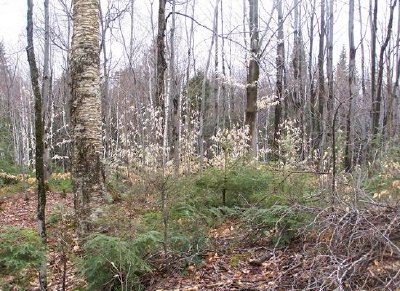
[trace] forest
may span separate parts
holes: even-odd
[[[25,13],[21,32],[16,26],[0,36],[0,290],[351,290],[400,290],[400,2],[396,0],[27,0],[17,4]],[[19,35],[18,41],[9,41],[11,35]],[[15,1],[3,0],[5,7]]]

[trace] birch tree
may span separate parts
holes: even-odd
[[[95,204],[100,204],[104,197],[104,172],[102,160],[102,154],[103,150],[102,143],[101,103],[100,92],[99,63],[99,6],[97,0],[74,0],[73,16],[74,17],[70,64],[71,84],[71,126],[73,143],[72,162],[72,176],[74,196],[74,204],[79,233],[84,235],[91,230],[94,216],[91,215]]]

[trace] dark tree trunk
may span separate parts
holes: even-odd
[[[326,32],[325,23],[325,0],[320,0],[320,11],[321,9],[320,16],[321,18],[320,23],[319,42],[318,65],[318,115],[317,113],[318,119],[318,125],[316,129],[318,136],[318,147],[322,152],[323,146],[322,142],[322,137],[324,129],[324,124],[323,120],[324,118],[325,96],[325,89],[324,66],[324,41]]]
[[[383,44],[381,45],[379,57],[378,73],[376,97],[375,101],[373,104],[373,135],[375,138],[379,136],[381,132],[380,129],[381,112],[382,92],[383,73],[384,67],[384,57],[385,51],[389,43],[391,36],[392,32],[393,20],[394,9],[398,0],[394,0],[394,1],[390,8],[390,15],[388,24],[387,29],[387,33]]]
[[[249,142],[251,155],[254,156],[256,155],[257,147],[257,100],[258,90],[259,68],[259,48],[258,5],[258,0],[249,0],[250,31],[250,58],[247,76],[247,90],[246,88],[247,103],[245,120],[245,124],[249,127],[249,135],[250,137]]]
[[[165,41],[166,21],[165,14],[166,0],[159,0],[158,21],[157,46],[157,52],[156,75],[156,83],[155,100],[155,104],[158,109],[164,114],[165,108],[164,109],[165,95],[165,88],[164,84],[165,76],[165,72],[167,68],[167,65],[165,57]]]
[[[27,19],[27,43],[28,45],[26,49],[30,69],[31,81],[33,91],[35,99],[34,105],[35,115],[35,136],[36,142],[35,155],[35,165],[37,184],[37,195],[38,199],[37,210],[37,215],[39,234],[43,242],[46,243],[46,233],[45,214],[46,198],[45,179],[44,158],[43,160],[44,152],[44,145],[43,141],[44,133],[44,126],[42,116],[42,96],[40,90],[38,79],[39,79],[39,75],[35,57],[33,41],[33,22],[32,18],[33,12],[33,5],[32,0],[27,1],[28,6]],[[46,259],[44,258],[40,267],[39,278],[40,290],[47,290]]]
[[[374,0],[374,10],[371,16],[372,10],[372,1],[370,0],[370,8],[371,30],[371,78],[371,89],[372,111],[372,115],[371,113],[372,121],[372,130],[373,136],[378,131],[379,127],[379,118],[377,124],[375,124],[376,120],[375,104],[376,100],[376,51],[377,17],[378,4],[378,0]]]
[[[284,62],[285,58],[284,53],[284,41],[283,22],[283,18],[282,1],[278,1],[278,6],[277,10],[278,16],[278,36],[277,34],[278,41],[277,49],[276,66],[276,94],[278,99],[275,107],[274,122],[274,132],[272,145],[272,149],[277,155],[279,151],[279,141],[281,133],[280,130],[280,126],[282,122],[282,105],[284,85]]]

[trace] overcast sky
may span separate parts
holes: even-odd
[[[12,58],[18,56],[25,61],[26,31],[25,33],[26,19],[26,0],[0,0],[0,40],[5,44],[7,55]],[[334,45],[335,54],[334,59],[334,63],[338,61],[338,56],[343,46],[347,47],[348,39],[347,33],[348,13],[348,0],[336,0],[335,9],[335,22]],[[197,0],[196,13],[196,19],[208,27],[212,27],[212,7],[215,0]],[[231,13],[226,17],[236,18],[235,25],[238,24],[238,31],[244,31],[241,27],[242,21],[241,22],[243,0],[223,0],[225,13]],[[138,14],[142,21],[149,15],[149,7],[150,0],[135,0],[135,6]],[[211,35],[207,30],[197,27],[195,39],[200,43],[199,52],[204,50],[200,45],[208,45]],[[151,40],[150,30],[147,21],[140,24],[135,24],[137,28],[138,41],[140,37]],[[274,0],[260,0],[260,17],[265,19],[270,9],[267,7],[272,4]],[[368,0],[361,0],[361,4],[363,5],[364,17],[363,21],[365,26],[368,16]],[[387,19],[382,15],[387,8],[383,5],[379,7],[382,16],[379,19],[380,25],[380,31],[384,25],[385,27]],[[356,17],[355,29],[356,45],[358,44],[360,37],[358,22],[358,13],[356,12]],[[35,13],[40,13],[43,4],[43,0],[34,0],[38,4],[34,7]],[[153,0],[155,5],[152,17],[157,18],[156,4],[157,0]],[[287,31],[285,37],[290,37],[291,32]],[[118,48],[116,45],[114,53],[118,52]],[[54,4],[58,2],[56,0],[52,0]],[[383,4],[388,1],[381,0]],[[356,0],[356,10],[358,5]],[[289,6],[285,8],[289,11]],[[288,0],[287,3],[292,3]],[[367,38],[369,36],[367,31]]]
[[[19,49],[23,48],[25,40],[24,38],[25,34],[26,12],[26,0],[0,0],[0,40],[5,44],[8,53],[12,53]]]

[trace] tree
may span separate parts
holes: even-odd
[[[394,9],[397,3],[397,0],[394,0],[390,7],[390,13],[386,36],[382,45],[381,46],[379,56],[378,73],[377,84],[378,86],[376,92],[376,97],[373,103],[372,118],[373,126],[372,124],[373,136],[375,137],[382,132],[380,132],[380,129],[381,112],[382,92],[383,73],[384,67],[384,57],[385,51],[388,45],[391,38],[392,31],[393,19]]]
[[[46,196],[45,182],[44,155],[44,145],[43,141],[44,133],[44,126],[42,116],[42,97],[39,86],[39,75],[35,55],[33,40],[33,0],[27,0],[28,7],[27,18],[27,43],[28,45],[26,49],[30,71],[31,81],[35,99],[35,103],[34,107],[35,113],[35,136],[36,140],[35,153],[35,165],[37,185],[37,195],[38,199],[37,210],[37,215],[39,234],[43,242],[46,243],[46,229],[45,218]],[[46,259],[44,258],[40,267],[39,277],[40,290],[47,290],[47,274]]]
[[[323,144],[324,124],[323,120],[324,120],[325,95],[325,90],[324,67],[324,40],[326,31],[325,22],[325,0],[320,0],[320,22],[319,41],[318,64],[318,125],[316,129],[318,133],[318,144],[321,156],[322,154],[324,145]]]
[[[74,196],[74,204],[79,233],[84,236],[91,228],[93,218],[92,214],[93,204],[102,202],[104,195],[104,172],[102,160],[102,132],[100,86],[99,69],[99,8],[97,0],[74,0],[73,16],[74,20],[70,64],[71,86],[71,124],[73,148],[72,153],[72,176]]]
[[[352,105],[355,93],[355,62],[356,50],[354,42],[354,0],[349,0],[349,24],[348,28],[349,38],[349,75],[348,79],[349,97],[349,102],[348,110],[346,126],[346,137],[345,156],[344,165],[346,171],[350,171],[353,165],[352,150],[351,144],[352,136]]]
[[[165,39],[166,21],[165,14],[166,0],[159,0],[158,21],[157,44],[157,50],[156,73],[156,81],[155,102],[156,108],[161,110],[162,113],[164,113],[165,91],[164,83],[165,77],[165,72],[167,68],[167,64],[165,58]]]
[[[199,167],[202,171],[204,164],[204,155],[205,151],[204,147],[205,139],[204,129],[204,125],[206,106],[206,97],[208,92],[207,87],[207,78],[210,65],[212,51],[215,41],[218,36],[214,32],[213,34],[209,50],[203,79],[202,84],[201,99],[199,117],[199,150],[200,160]],[[213,32],[217,26],[218,18],[218,9],[220,0],[215,0],[215,3],[213,19]]]
[[[376,50],[377,28],[377,22],[378,4],[378,0],[374,0],[374,7],[373,14],[371,14],[372,12],[372,0],[370,0],[369,6],[369,10],[371,22],[370,21],[371,28],[370,26],[371,32],[371,89],[372,111],[372,115],[371,113],[372,121],[372,131],[374,134],[376,130],[377,132],[377,128],[374,123],[375,115],[374,111],[375,109],[375,104],[374,106],[375,101],[376,89]]]
[[[250,137],[249,142],[250,147],[252,156],[256,156],[257,146],[257,100],[258,90],[259,68],[259,52],[260,44],[259,46],[258,5],[258,0],[249,0],[250,33],[250,58],[248,67],[247,78],[246,94],[247,98],[247,103],[245,120],[245,124],[249,126],[249,133]]]
[[[278,43],[277,47],[276,68],[276,86],[277,104],[275,108],[274,131],[272,147],[277,153],[279,149],[278,145],[280,137],[280,125],[282,121],[282,104],[284,88],[284,62],[285,58],[284,53],[284,42],[283,21],[282,1],[278,1],[278,6],[277,10],[278,14]]]

